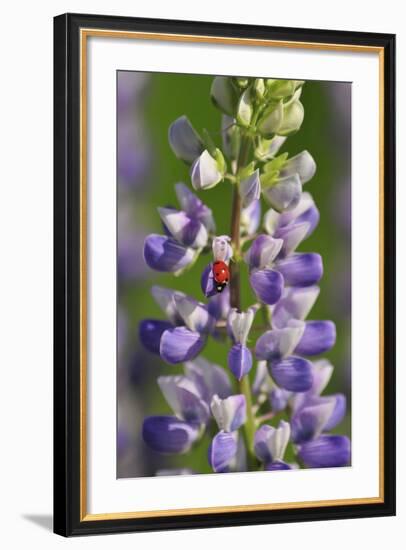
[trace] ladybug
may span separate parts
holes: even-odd
[[[230,272],[228,266],[225,262],[221,261],[215,261],[212,268],[215,285],[217,292],[222,292],[229,282],[230,278]]]

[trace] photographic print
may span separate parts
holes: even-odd
[[[395,66],[395,35],[73,14],[63,14],[54,19],[54,192],[54,531],[63,536],[384,516],[395,514]]]
[[[298,469],[351,467],[351,82],[286,80],[281,74],[273,78],[118,71],[117,78],[117,478],[265,471],[264,476],[278,470],[293,476]]]

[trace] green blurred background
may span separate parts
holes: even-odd
[[[124,95],[126,101],[123,108],[118,107],[118,157],[120,163],[120,148],[128,148],[128,154],[143,151],[143,170],[135,173],[131,182],[131,174],[122,175],[118,165],[118,224],[125,218],[124,230],[118,235],[118,251],[122,242],[139,243],[128,249],[126,262],[134,262],[134,273],[118,279],[118,301],[125,328],[118,358],[118,444],[117,477],[132,477],[153,475],[158,468],[187,467],[200,472],[210,472],[206,455],[209,442],[207,436],[191,454],[178,457],[163,457],[147,450],[140,436],[142,421],[145,415],[171,413],[159,391],[156,381],[158,375],[180,373],[183,368],[170,366],[142,349],[138,341],[138,324],[142,318],[164,318],[163,314],[148,291],[154,283],[180,290],[204,301],[200,286],[200,274],[211,258],[203,255],[191,270],[181,277],[155,272],[142,265],[142,240],[150,232],[162,233],[162,226],[156,208],[160,206],[177,206],[173,185],[178,182],[190,183],[189,168],[175,157],[168,144],[167,134],[170,123],[185,113],[198,132],[206,128],[217,144],[221,144],[220,126],[221,114],[211,103],[209,92],[212,80],[210,76],[117,72],[117,96]],[[347,395],[348,417],[333,431],[350,436],[351,385],[350,336],[351,288],[351,194],[350,190],[351,152],[351,84],[313,81],[304,85],[301,101],[305,109],[304,123],[297,134],[288,138],[281,150],[292,156],[307,148],[317,162],[317,175],[303,187],[312,194],[320,211],[320,223],[312,235],[299,246],[299,251],[318,252],[323,256],[324,276],[320,283],[321,293],[308,319],[332,319],[337,325],[337,344],[326,356],[336,368],[325,393],[343,392]],[[225,182],[199,195],[212,210],[219,234],[229,234],[232,189],[230,183]],[[210,339],[203,353],[204,357],[225,367],[228,347]],[[256,301],[243,272],[242,281],[242,304],[244,308]],[[137,139],[130,137],[133,129]],[[131,85],[135,86],[131,100]],[[263,213],[268,209],[263,202]]]

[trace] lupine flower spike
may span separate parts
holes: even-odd
[[[195,446],[207,455],[208,467],[215,473],[262,470],[268,472],[303,468],[347,466],[352,458],[349,438],[336,432],[346,413],[346,398],[342,393],[324,394],[335,367],[323,356],[333,347],[337,336],[334,321],[307,319],[320,293],[319,282],[323,275],[323,261],[319,253],[299,249],[317,227],[321,215],[307,186],[316,172],[316,162],[307,150],[290,157],[287,151],[280,153],[290,135],[300,130],[305,114],[301,98],[304,81],[233,77],[215,77],[211,89],[211,100],[221,112],[221,143],[217,144],[204,132],[198,133],[185,115],[179,118],[169,127],[169,143],[176,157],[189,166],[190,183],[176,183],[175,193],[180,208],[158,207],[163,233],[149,235],[144,242],[144,258],[149,269],[181,275],[188,269],[196,270],[195,263],[200,255],[211,251],[213,257],[200,274],[202,296],[193,298],[181,291],[152,285],[151,294],[165,316],[161,319],[144,319],[139,325],[139,337],[145,348],[162,359],[162,372],[157,381],[163,397],[162,413],[143,419],[143,439],[154,453],[185,455],[183,468],[157,470],[157,475],[198,474],[188,465],[187,454]],[[212,211],[206,204],[210,189],[218,185],[229,187],[233,197],[230,217],[231,235],[217,235]],[[203,357],[206,343],[212,337],[227,345],[227,366]],[[245,272],[248,278],[251,307],[241,308],[240,283]],[[183,364],[183,374],[171,372],[171,365]],[[202,442],[210,436],[209,448]]]

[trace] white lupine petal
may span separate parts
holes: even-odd
[[[288,422],[281,420],[277,428],[267,425],[263,425],[256,431],[254,443],[255,451],[259,459],[265,462],[273,461],[271,462],[282,461],[290,438],[291,432],[290,424]]]
[[[209,189],[215,186],[223,179],[223,175],[219,170],[217,162],[206,149],[194,162],[191,168],[191,179],[193,187],[197,190],[204,189]]]
[[[302,321],[296,321],[294,326],[290,326],[280,329],[276,329],[268,331],[261,335],[256,344],[256,353],[258,358],[266,360],[280,359],[291,355],[302,337],[305,329],[305,323]]]
[[[292,318],[303,321],[308,315],[316,301],[320,292],[320,288],[316,286],[312,286],[310,287],[294,287],[286,289],[280,301],[275,306],[273,311],[272,322],[273,328],[282,328],[288,325]]]
[[[264,227],[266,231],[269,235],[273,235],[279,224],[279,222],[281,215],[280,213],[273,209],[269,209],[265,214],[264,219]]]
[[[174,300],[174,296],[180,296],[184,297],[186,296],[183,292],[170,289],[156,285],[151,287],[151,293],[156,302],[162,310],[171,321],[176,322],[179,318],[175,301]]]
[[[246,312],[239,313],[235,308],[230,311],[229,317],[229,323],[234,338],[236,342],[240,343],[245,345],[254,319],[255,311],[253,308],[249,308]]]
[[[312,392],[319,395],[323,392],[331,378],[334,368],[332,364],[326,359],[321,359],[313,362],[314,372],[314,384],[312,388]]]
[[[331,416],[334,410],[336,403],[335,397],[327,400],[326,398],[325,402],[311,406],[304,406],[304,407],[299,414],[303,414],[311,416],[315,422],[314,427],[314,431],[313,438],[316,439],[320,436],[324,428]]]
[[[244,395],[239,394],[237,395],[233,395],[225,399],[220,399],[218,395],[214,395],[210,405],[212,413],[220,430],[228,432],[232,432],[238,429],[246,420],[246,404]]]
[[[163,222],[174,238],[186,246],[191,246],[197,248],[202,248],[207,244],[208,236],[206,227],[202,223],[192,219],[183,212],[170,208],[165,208],[159,207],[158,211]]]
[[[281,212],[294,209],[299,202],[302,191],[302,185],[298,174],[295,174],[279,179],[278,182],[270,187],[263,190],[263,194],[272,207],[278,211]]]
[[[229,236],[225,235],[221,235],[223,236],[218,236],[213,239],[212,247],[214,260],[217,261],[222,261],[227,262],[231,259],[232,255],[232,249],[230,243],[231,240]]]
[[[314,175],[316,171],[316,164],[311,154],[306,150],[293,157],[288,160],[284,166],[281,171],[281,177],[285,177],[298,173],[302,184],[308,182]]]
[[[174,299],[178,313],[181,317],[188,328],[194,332],[207,332],[212,328],[214,321],[208,312],[207,308],[196,300],[187,296],[181,296],[175,295]]]

